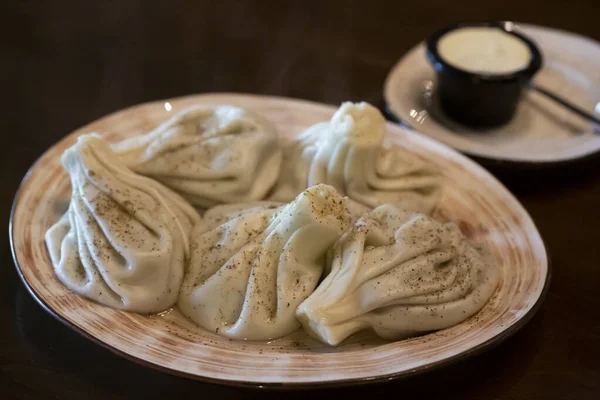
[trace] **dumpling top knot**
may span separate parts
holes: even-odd
[[[345,101],[332,117],[330,122],[332,127],[331,138],[335,140],[345,139],[351,142],[355,146],[381,146],[386,134],[385,120],[379,111],[371,105],[365,102],[355,103]]]
[[[342,231],[350,227],[352,220],[346,201],[333,187],[323,184],[318,184],[307,189],[298,195],[296,199],[286,207],[299,214],[308,212],[313,222],[322,225],[331,225],[340,226]]]

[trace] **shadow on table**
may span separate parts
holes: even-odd
[[[516,195],[536,194],[545,195],[563,191],[573,187],[585,186],[600,179],[600,153],[582,159],[548,165],[538,165],[496,162],[475,157],[470,157],[489,171]]]
[[[202,383],[174,376],[142,366],[120,357],[63,325],[43,310],[32,298],[21,283],[15,290],[15,306],[16,332],[20,346],[16,351],[24,354],[18,359],[29,359],[27,365],[7,365],[2,368],[2,374],[17,386],[19,394],[26,393],[32,398],[89,399],[163,399],[186,398],[195,394],[201,398],[208,394],[217,395],[219,400],[240,398],[238,390],[231,388]]]

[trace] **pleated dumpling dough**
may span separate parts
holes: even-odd
[[[414,154],[386,140],[386,123],[384,118],[376,108],[367,103],[344,102],[333,116],[330,121],[316,124],[304,131],[286,148],[282,174],[272,197],[273,200],[288,201],[304,188],[320,183],[331,185],[341,194],[372,208],[387,203],[401,204],[405,208],[413,211],[429,213],[435,207],[441,192],[441,179],[436,169]]]
[[[182,110],[152,131],[144,135],[131,138],[112,146],[130,168],[140,174],[154,178],[179,193],[193,204],[202,207],[209,207],[217,204],[261,200],[266,196],[278,179],[282,156],[277,131],[272,123],[258,114],[242,108],[226,105],[220,106],[196,106]]]
[[[174,192],[157,182],[134,173],[122,164],[106,142],[94,135],[84,135],[71,147],[63,153],[62,162],[70,176],[72,188],[72,198],[67,212],[46,234],[46,242],[56,275],[65,286],[77,293],[110,307],[141,313],[151,313],[163,311],[175,304],[183,278],[185,264],[189,254],[189,235],[194,225],[199,222],[200,217],[190,204]]]
[[[302,192],[292,203],[279,207],[275,205],[254,207],[232,214],[229,208],[225,210],[213,209],[207,212],[206,219],[213,221],[223,215],[232,215],[232,219],[207,232],[193,237],[190,268],[183,285],[178,305],[182,312],[203,328],[233,339],[264,340],[280,337],[292,332],[300,326],[295,316],[296,307],[313,292],[323,272],[325,253],[350,225],[350,216],[343,199],[331,186],[317,185]]]
[[[497,285],[499,274],[499,268],[487,251],[469,243],[454,223],[440,223],[422,214],[409,213],[393,205],[384,205],[375,209],[356,224],[335,246],[332,257],[331,271],[315,291],[297,308],[297,316],[305,329],[310,334],[331,345],[336,345],[355,332],[371,328],[381,337],[389,339],[401,339],[413,335],[449,327],[459,323],[479,311],[492,295]]]

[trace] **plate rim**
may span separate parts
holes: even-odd
[[[20,198],[21,192],[31,173],[35,169],[39,162],[54,146],[67,139],[76,131],[95,122],[113,115],[149,105],[207,96],[230,96],[300,102],[318,106],[336,107],[335,105],[290,97],[265,95],[239,92],[204,92],[190,95],[153,100],[132,105],[103,115],[73,130],[51,145],[31,164],[21,181],[14,195],[9,218],[9,239],[13,261],[18,275],[28,292],[40,306],[56,320],[96,344],[123,358],[139,365],[176,376],[212,384],[244,388],[283,390],[311,389],[360,386],[403,379],[426,374],[471,358],[495,347],[511,337],[526,325],[542,306],[548,292],[552,275],[552,262],[545,241],[530,214],[514,195],[492,174],[482,166],[465,156],[455,149],[432,138],[411,130],[410,134],[417,134],[422,138],[457,155],[472,168],[483,173],[508,195],[527,217],[538,235],[546,263],[546,272],[543,286],[535,302],[524,315],[507,328],[483,342],[464,351],[444,359],[410,369],[377,376],[308,382],[263,382],[242,380],[220,379],[173,369],[129,354],[97,338],[78,327],[51,308],[29,283],[25,277],[18,259],[14,237],[14,217]]]
[[[462,154],[480,159],[485,163],[501,164],[503,165],[512,164],[528,168],[533,167],[546,167],[571,163],[589,159],[594,157],[600,155],[600,144],[596,149],[569,155],[545,159],[537,159],[517,158],[501,156],[495,156],[467,150],[442,142],[441,143]],[[438,142],[438,140],[427,134],[421,131],[403,118],[395,111],[391,100],[391,83],[392,77],[396,75],[399,68],[408,55],[415,51],[420,47],[424,45],[424,39],[413,45],[397,59],[389,70],[384,80],[383,89],[384,106],[387,112],[403,126],[418,134],[428,137]],[[543,31],[573,37],[587,42],[591,45],[595,45],[600,50],[600,41],[588,36],[575,32],[553,27],[516,21],[511,21],[517,28],[524,29],[531,29],[539,31]]]

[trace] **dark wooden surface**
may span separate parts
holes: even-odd
[[[382,106],[382,84],[389,69],[401,55],[439,25],[465,19],[507,19],[557,27],[600,39],[598,0],[578,1],[511,0],[489,2],[480,0],[358,1],[126,1],[27,1],[3,0],[0,4],[1,147],[2,155],[0,205],[4,216],[0,276],[0,398],[34,399],[171,398],[178,396],[201,398],[279,398],[282,393],[265,393],[204,384],[153,371],[120,358],[61,325],[36,304],[17,277],[10,252],[6,226],[13,195],[29,166],[47,147],[72,130],[103,115],[140,102],[209,91],[232,91],[291,96],[335,104],[348,100],[364,100]],[[553,278],[547,299],[537,315],[514,337],[492,350],[451,367],[405,381],[317,393],[343,397],[355,392],[371,398],[428,398],[433,395],[461,399],[600,399],[600,210],[600,162],[595,158],[572,166],[527,172],[490,167],[509,187],[530,212],[545,239],[552,260]],[[318,394],[298,392],[284,395],[292,399]]]

